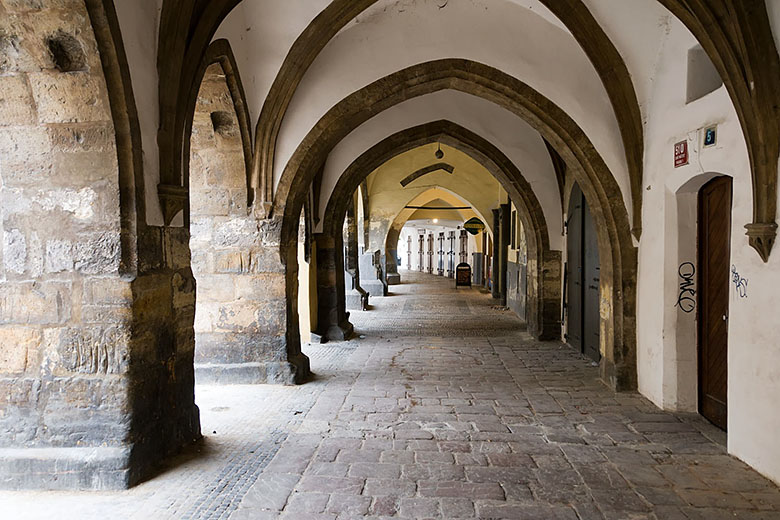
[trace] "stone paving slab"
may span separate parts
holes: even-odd
[[[352,341],[308,348],[316,380],[300,387],[260,387],[197,388],[207,439],[198,452],[185,455],[160,476],[125,493],[0,493],[0,518],[50,518],[55,510],[60,518],[220,518],[243,519],[456,518],[600,520],[651,519],[780,519],[780,489],[725,452],[725,435],[697,415],[665,413],[637,394],[615,394],[598,381],[598,368],[563,344],[533,342],[515,316],[496,308],[493,299],[475,290],[454,290],[451,280],[402,272],[403,285],[393,287],[394,295],[376,302],[372,311],[352,313],[359,337]]]

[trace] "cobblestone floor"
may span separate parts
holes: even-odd
[[[452,281],[404,271],[404,284],[393,287],[393,297],[372,299],[373,311],[353,313],[352,321],[361,337],[348,342],[308,347],[317,380],[299,387],[198,387],[206,440],[198,452],[183,455],[163,474],[125,493],[0,493],[0,518],[230,518],[234,520],[276,518],[297,519],[396,518],[619,519],[780,519],[780,489],[724,452],[725,435],[697,416],[664,413],[637,394],[615,394],[599,383],[596,367],[563,344],[532,342],[512,313],[496,308],[492,299],[476,290],[454,290]]]

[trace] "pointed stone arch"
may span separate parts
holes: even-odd
[[[471,209],[463,210],[458,210],[459,215],[465,222],[469,213],[463,214],[459,211],[466,211],[472,213],[485,224],[485,229],[492,235],[490,228],[490,223],[484,213],[479,210],[468,198],[445,187],[435,186],[427,189],[408,200],[404,208],[400,209],[390,222],[383,243],[386,259],[388,284],[390,284],[390,273],[394,273],[401,279],[397,272],[398,266],[395,259],[395,252],[397,252],[398,242],[402,229],[417,210],[409,208],[409,206],[424,206],[433,200],[440,199],[447,203],[452,204],[453,200],[458,204],[466,204]]]
[[[560,273],[560,252],[550,250],[548,229],[542,208],[529,183],[525,180],[520,171],[501,151],[485,139],[463,127],[449,121],[441,120],[411,128],[392,135],[365,152],[350,165],[340,177],[326,207],[323,233],[330,236],[339,232],[352,193],[368,175],[382,164],[400,154],[431,142],[440,142],[457,149],[466,154],[486,168],[516,201],[523,224],[529,231],[529,257],[534,262],[529,268],[533,282],[529,284],[531,308],[529,314],[529,331],[543,339],[560,338],[560,279],[555,276]]]
[[[751,167],[753,202],[753,221],[745,226],[750,246],[756,250],[764,262],[768,261],[777,233],[776,213],[777,209],[778,159],[780,155],[780,60],[764,0],[657,0],[686,26],[706,51],[724,82],[736,110],[746,142]]]
[[[635,292],[637,252],[632,240],[628,214],[618,185],[599,153],[579,126],[554,103],[526,84],[492,67],[463,59],[446,59],[418,64],[380,79],[347,97],[327,112],[302,141],[283,172],[272,211],[275,220],[281,219],[280,253],[289,273],[295,272],[295,257],[289,254],[294,248],[298,216],[314,175],[335,145],[361,124],[380,112],[411,98],[446,89],[452,89],[484,98],[521,117],[551,143],[568,165],[574,177],[594,202],[594,215],[599,225],[599,244],[604,267],[601,286],[602,300],[603,353],[602,372],[605,380],[618,389],[634,389],[636,384]],[[288,306],[288,323],[297,323],[294,310]],[[539,230],[539,225],[528,228]]]

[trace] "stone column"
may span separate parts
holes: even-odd
[[[397,252],[398,242],[401,230],[391,227],[388,232],[386,243],[385,260],[385,278],[388,285],[396,285],[401,283],[400,273],[398,273],[397,256]]]
[[[318,307],[318,333],[329,341],[342,341],[350,338],[353,332],[353,325],[349,322],[345,303],[341,297],[345,292],[343,286],[344,282],[343,269],[344,264],[343,253],[343,242],[340,236],[332,237],[320,233],[313,236],[317,249],[317,285]]]
[[[365,290],[360,286],[359,273],[358,228],[355,212],[355,206],[354,201],[347,207],[346,222],[345,273],[345,307],[349,310],[365,310],[368,304],[368,297]]]
[[[363,253],[360,257],[360,285],[369,295],[369,297],[382,297],[387,296],[387,286],[383,278],[381,264],[381,254],[379,250],[376,251]]]
[[[498,299],[501,297],[500,284],[500,248],[501,209],[493,209],[493,250],[491,272],[491,294],[494,299]]]

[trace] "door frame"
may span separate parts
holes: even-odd
[[[702,305],[705,273],[702,243],[702,233],[704,224],[702,220],[702,198],[704,190],[716,183],[727,183],[729,191],[729,197],[727,210],[728,222],[726,230],[729,260],[726,264],[731,265],[731,240],[733,204],[733,178],[722,175],[710,179],[699,188],[697,195],[696,225],[697,241],[696,257],[697,261],[697,292],[696,296],[697,316],[696,332],[697,366],[697,409],[699,414],[716,426],[727,432],[728,414],[728,357],[729,349],[728,338],[730,306],[730,285],[727,273],[726,278],[726,325],[725,340],[726,344],[725,361],[726,380],[725,399],[725,411],[722,424],[702,413],[705,391],[703,383],[704,375],[704,352],[703,343],[705,336],[703,315],[707,309]]]

